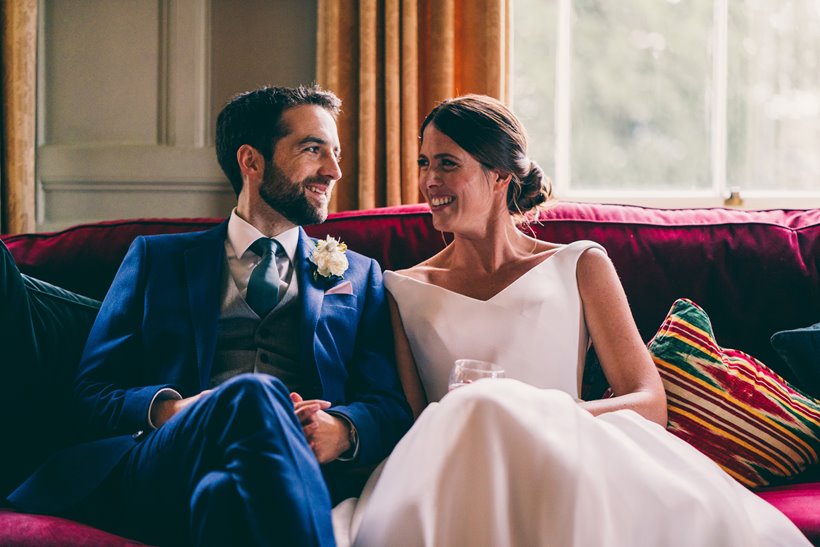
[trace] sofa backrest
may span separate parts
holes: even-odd
[[[806,326],[820,321],[820,210],[792,210],[746,211],[726,209],[669,210],[606,205],[570,204],[551,211],[536,232],[541,238],[562,243],[583,238],[599,242],[606,248],[618,271],[643,338],[647,341],[656,331],[675,299],[686,296],[704,308],[711,318],[717,340],[722,346],[742,350],[758,358],[793,382],[793,376],[770,346],[769,338],[775,331]]]
[[[529,227],[538,238],[561,243],[587,238],[605,246],[620,275],[641,334],[647,341],[653,336],[675,298],[688,297],[703,307],[712,319],[717,339],[723,346],[741,349],[761,359],[789,379],[794,379],[770,347],[768,338],[778,330],[801,327],[820,321],[820,210],[799,210],[743,211],[723,209],[666,210],[616,205],[565,203],[541,214],[540,222]],[[131,241],[138,235],[202,230],[215,225],[219,219],[138,219],[81,225],[56,233],[11,235],[3,237],[24,273],[94,298],[103,297]],[[332,214],[326,223],[306,228],[313,237],[335,236],[355,250],[377,259],[386,270],[408,267],[430,256],[445,246],[445,236],[433,228],[427,206],[417,205]]]

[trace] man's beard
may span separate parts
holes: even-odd
[[[270,207],[281,214],[290,221],[297,225],[305,225],[321,223],[328,217],[327,207],[316,206],[311,203],[306,195],[306,185],[313,183],[328,185],[327,180],[319,177],[311,177],[298,182],[292,180],[271,160],[266,163],[262,183],[259,188],[260,196]]]

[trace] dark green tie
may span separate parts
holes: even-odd
[[[281,247],[275,239],[262,237],[258,239],[251,245],[250,249],[262,258],[253,270],[249,279],[246,296],[246,301],[260,318],[264,318],[278,303],[280,277],[276,262],[276,255]]]

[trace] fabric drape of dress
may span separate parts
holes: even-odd
[[[0,151],[0,172],[2,179],[0,198],[0,233],[14,233],[34,231],[35,227],[35,121],[36,87],[37,0],[16,0],[2,3],[0,10],[0,49],[2,53],[2,85],[0,89],[2,109],[2,147]]]
[[[331,207],[335,210],[349,210],[418,202],[417,178],[418,130],[423,117],[441,100],[466,93],[483,93],[505,101],[508,94],[509,34],[509,0],[318,0],[317,82],[344,100],[339,122],[344,178],[335,190]]]
[[[427,398],[431,402],[366,487],[359,501],[347,500],[334,509],[334,528],[338,544],[359,547],[403,546],[544,547],[677,547],[700,546],[741,547],[793,547],[810,545],[794,524],[774,507],[730,477],[718,465],[690,445],[630,410],[618,410],[594,417],[576,403],[589,338],[576,273],[577,260],[586,250],[601,247],[590,241],[578,241],[561,248],[487,300],[479,300],[394,272],[385,272],[385,286],[395,300]],[[448,393],[448,374],[454,360],[461,357],[492,361],[505,368],[507,379],[479,381]]]

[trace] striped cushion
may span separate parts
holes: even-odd
[[[820,401],[800,392],[758,360],[740,351],[722,348],[716,343],[709,318],[705,312],[690,300],[680,299],[675,302],[661,327],[648,346],[663,380],[668,400],[668,430],[690,443],[719,464],[728,473],[740,482],[750,488],[782,483],[817,463],[820,446]]]

